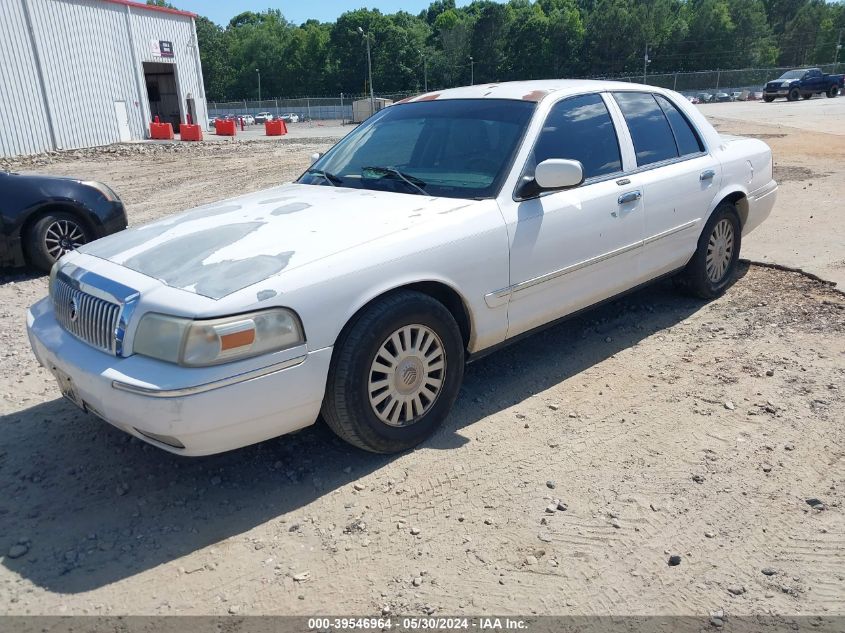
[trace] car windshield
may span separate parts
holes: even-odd
[[[298,183],[342,187],[376,189],[401,193],[459,198],[487,198],[495,196],[537,104],[528,101],[493,99],[454,99],[417,102],[391,106],[378,112],[337,144],[300,177]]]
[[[783,74],[779,79],[782,80],[786,80],[799,79],[805,74],[806,70],[790,70]]]

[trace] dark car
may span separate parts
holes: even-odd
[[[779,97],[784,97],[791,101],[796,101],[801,98],[809,99],[816,94],[824,94],[830,98],[835,98],[843,88],[845,77],[841,75],[830,75],[823,73],[819,68],[791,69],[774,81],[770,81],[765,85],[763,98],[765,102],[770,102]]]
[[[59,257],[83,244],[127,228],[127,219],[123,203],[109,187],[99,182],[44,175],[24,174],[0,171],[0,263],[0,267],[30,265],[48,271]]]

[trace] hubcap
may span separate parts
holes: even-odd
[[[45,234],[45,245],[48,253],[53,259],[57,259],[68,252],[76,249],[86,242],[84,233],[79,225],[74,222],[67,220],[57,220],[49,225]]]
[[[381,345],[372,362],[368,382],[368,393],[372,410],[381,421],[391,426],[401,427],[414,423],[432,407],[441,391],[446,369],[446,359],[442,342],[435,332],[424,325],[415,324],[401,327],[390,335]]]
[[[734,240],[734,231],[732,223],[727,219],[722,219],[716,225],[709,239],[706,258],[706,272],[710,281],[717,283],[721,281],[727,272],[733,256]]]

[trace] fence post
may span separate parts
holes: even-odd
[[[343,97],[343,92],[341,92],[340,95],[341,125],[345,125],[345,115]]]
[[[720,81],[720,73],[721,73],[720,69],[717,69],[716,92],[717,91],[718,93]]]
[[[676,91],[677,91],[677,85],[678,73],[676,72],[674,76],[673,90]]]

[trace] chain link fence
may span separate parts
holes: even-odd
[[[328,120],[346,122],[352,121],[353,103],[360,100],[369,101],[369,95],[349,95],[343,94],[336,97],[277,98],[260,100],[246,100],[222,102],[209,102],[209,117],[213,119],[229,115],[239,116],[249,114],[254,116],[260,112],[269,112],[276,118],[285,115],[295,114],[301,121],[317,120],[324,121]],[[397,101],[416,93],[404,92],[387,94],[379,93],[376,98]]]
[[[794,67],[771,67],[763,68],[664,73],[646,74],[645,79],[646,84],[690,94],[701,92],[723,92],[727,93],[746,90],[751,91],[761,91],[766,82],[777,78]],[[645,76],[641,73],[611,77],[607,76],[593,78],[607,79],[637,83],[643,83]],[[820,65],[822,72],[830,74],[837,74],[845,71],[845,63]]]
[[[766,82],[778,77],[791,67],[761,68],[645,74],[632,74],[609,76],[592,76],[586,78],[612,80],[646,84],[674,90],[691,95],[701,92],[713,93],[718,92],[761,91]],[[294,114],[302,121],[312,120],[350,122],[353,116],[353,102],[360,100],[369,100],[369,95],[351,95],[341,94],[335,97],[276,98],[260,100],[245,100],[222,102],[209,102],[209,115],[212,119],[229,115],[236,116],[250,114],[254,116],[260,112],[270,112],[275,117]],[[389,93],[376,93],[377,98],[397,101],[417,93],[411,92]],[[823,72],[836,75],[845,71],[845,63],[820,65]]]

